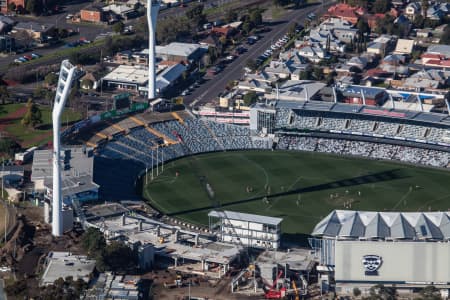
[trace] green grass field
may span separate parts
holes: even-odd
[[[4,131],[18,142],[25,148],[32,146],[40,145],[51,140],[51,127],[52,123],[51,116],[51,107],[39,106],[41,110],[43,123],[41,124],[35,129],[21,125],[21,121],[22,117],[16,118],[12,120],[5,126]],[[70,123],[81,119],[81,114],[67,108],[63,113],[61,121],[63,127]],[[0,105],[0,119],[6,117],[10,114],[24,107],[27,104],[8,104],[6,105]]]
[[[289,234],[305,233],[309,234],[317,223],[334,209],[345,209],[345,206],[354,210],[397,211],[413,211],[446,210],[450,208],[450,172],[395,163],[351,158],[315,153],[279,151],[248,151],[244,152],[230,152],[207,154],[176,160],[165,165],[163,174],[143,188],[143,196],[155,207],[166,214],[198,224],[208,224],[207,212],[213,208],[215,200],[220,202],[223,209],[285,218],[282,224],[282,231]],[[210,184],[214,192],[214,201],[207,195],[206,182]],[[253,190],[248,193],[247,187]]]

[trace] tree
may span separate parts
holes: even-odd
[[[207,21],[206,16],[203,12],[204,7],[201,3],[200,5],[197,5],[190,9],[186,12],[186,16],[197,28],[202,24],[206,23]]]
[[[229,9],[226,13],[225,17],[225,21],[228,23],[230,23],[237,20],[238,16],[237,12],[235,10],[231,9]]]
[[[324,77],[323,69],[321,67],[315,66],[317,67],[314,67],[313,71],[313,75],[316,80],[322,80]]]
[[[298,23],[296,22],[294,22],[290,24],[287,31],[288,35],[289,36],[291,37],[295,35],[297,29]]]
[[[446,44],[446,45],[450,44],[450,26],[448,25],[447,25],[442,35],[440,40],[440,44]]]
[[[369,25],[366,20],[362,19],[364,18],[359,18],[357,24],[357,28],[361,34],[367,36],[369,33],[370,35],[370,29]]]
[[[41,1],[37,0],[27,0],[25,5],[25,9],[30,13],[37,15],[41,12],[42,5]]]
[[[48,85],[53,85],[57,84],[58,80],[58,76],[54,73],[52,72],[48,74],[47,74],[44,79],[44,82]]]
[[[22,125],[26,126],[30,126],[30,125],[34,128],[37,124],[41,124],[43,122],[42,119],[42,115],[41,111],[38,106],[34,103],[32,99],[30,98],[27,103],[26,108],[27,106],[27,111],[21,121]]]
[[[244,104],[247,106],[251,106],[249,105],[256,103],[258,99],[258,97],[255,91],[248,91],[243,97]]]
[[[246,66],[247,67],[253,71],[256,70],[258,66],[255,60],[253,59],[249,59],[248,61],[247,59]]]
[[[91,227],[89,227],[83,234],[81,240],[81,244],[83,248],[88,254],[89,256],[93,257],[98,254],[103,250],[106,245],[106,242],[103,233],[101,233],[99,229]]]
[[[255,25],[256,26],[261,25],[262,23],[262,10],[258,8],[257,9],[253,9],[250,13],[249,17],[249,21]]]
[[[422,289],[420,292],[421,297],[418,299],[423,300],[437,300],[441,299],[440,291],[434,286],[430,285]]]
[[[98,257],[100,269],[108,270],[116,272],[119,271],[126,271],[136,267],[137,263],[137,253],[128,246],[121,242],[114,241],[107,245],[101,255]]]
[[[356,298],[357,297],[361,295],[361,290],[359,288],[355,287],[353,290],[353,294]]]
[[[243,30],[245,34],[249,34],[252,28],[251,23],[249,21],[245,21],[242,25],[242,30]]]
[[[390,8],[390,1],[384,0],[376,0],[373,5],[373,10],[374,8],[375,13],[386,13]]]
[[[369,291],[370,296],[367,298],[370,300],[395,300],[396,298],[396,289],[393,287],[386,287],[382,284],[378,284],[370,288],[370,293]]]
[[[0,99],[2,104],[4,105],[9,98],[10,96],[9,92],[6,86],[4,85],[0,85]]]
[[[116,22],[112,27],[113,31],[117,33],[122,33],[124,29],[125,26],[123,22],[119,21],[120,22]]]
[[[10,155],[8,156],[13,156],[15,152],[16,152],[20,150],[20,146],[13,140],[9,138],[3,137],[0,140],[0,153],[4,153]]]

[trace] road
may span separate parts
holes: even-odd
[[[319,5],[310,6],[302,9],[287,11],[281,19],[273,20],[277,25],[272,26],[272,31],[265,33],[263,37],[252,46],[249,46],[248,51],[241,55],[231,63],[220,73],[216,75],[198,88],[189,95],[184,97],[184,102],[191,107],[207,103],[214,103],[219,93],[224,91],[226,86],[230,81],[237,80],[243,76],[246,63],[249,59],[255,59],[259,56],[275,42],[284,35],[286,34],[290,25],[295,22],[303,24],[308,14],[314,12],[318,15],[334,2],[330,2],[323,6]]]
[[[42,24],[50,24],[62,29],[69,29],[80,33],[65,40],[68,42],[79,39],[81,36],[92,41],[101,34],[113,33],[110,26],[93,24],[82,24],[67,22],[66,17],[69,14],[75,15],[77,13],[83,8],[91,5],[93,3],[80,0],[82,1],[72,1],[65,4],[62,8],[62,12],[54,15],[46,16],[18,15],[12,18],[16,21],[21,22],[28,22],[32,21]],[[185,7],[174,7],[164,10],[159,13],[159,18],[165,18],[171,16],[180,16],[185,14],[188,8],[199,3],[193,2]],[[9,64],[18,58],[24,55],[24,53],[22,54],[0,57],[0,71],[4,72]],[[35,52],[45,56],[45,55],[62,49],[63,46],[59,45],[54,45],[56,46],[38,49],[28,52],[29,53]],[[205,9],[214,5],[218,6],[237,0],[208,0],[203,3]],[[125,23],[128,25],[132,25],[139,21],[139,19],[132,19]],[[253,0],[248,3],[259,2],[262,0]],[[242,2],[236,2],[236,5],[242,6]],[[45,64],[49,64],[54,63],[45,61]],[[60,61],[60,58],[53,61]],[[231,7],[236,7],[232,5]]]

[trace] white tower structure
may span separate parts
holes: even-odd
[[[160,5],[159,1],[151,0],[147,0],[147,18],[149,30],[149,51],[148,68],[149,72],[148,81],[148,99],[154,99],[156,96],[156,85],[155,64],[155,50],[156,38],[155,40],[156,32],[156,26],[158,13]]]
[[[52,234],[57,237],[63,235],[62,219],[61,221],[62,199],[61,172],[60,156],[61,148],[60,134],[61,124],[61,117],[65,104],[70,92],[71,87],[77,67],[73,66],[68,60],[64,60],[61,65],[52,114],[53,130],[53,188],[52,195],[53,199],[52,206]]]

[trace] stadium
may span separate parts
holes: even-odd
[[[100,185],[100,198],[109,200],[146,198],[150,204],[163,214],[206,226],[208,211],[217,206],[273,216],[288,216],[283,227],[287,232],[309,234],[316,223],[333,209],[352,208],[371,210],[447,210],[448,196],[443,186],[448,177],[449,155],[450,117],[440,114],[381,109],[347,104],[308,101],[291,103],[283,102],[270,106],[257,106],[252,109],[249,127],[218,123],[209,120],[199,119],[184,111],[176,113],[145,113],[119,119],[114,124],[101,122],[78,130],[88,145],[96,147],[94,180]],[[204,187],[208,181],[216,192],[215,200],[208,196]],[[301,211],[301,205],[306,213],[289,217],[293,207]],[[321,205],[310,199],[322,198]],[[151,181],[150,169],[155,173]],[[379,201],[381,192],[384,199]]]
[[[430,284],[411,271],[408,276],[380,271],[378,278],[360,273],[361,256],[385,257],[386,264],[407,244],[400,243],[385,253],[386,242],[406,242],[414,246],[423,243],[422,257],[429,261],[433,251],[444,251],[435,242],[448,242],[447,222],[448,213],[428,213],[448,210],[448,190],[450,159],[450,116],[442,114],[378,108],[371,106],[309,101],[281,102],[255,105],[249,112],[249,126],[235,125],[197,117],[186,111],[158,113],[149,111],[106,120],[93,120],[78,124],[64,135],[67,141],[82,142],[95,149],[94,180],[99,186],[99,199],[113,202],[121,200],[145,200],[156,212],[153,216],[165,223],[211,233],[210,215],[221,215],[216,211],[225,211],[254,214],[281,220],[281,248],[290,247],[294,244],[312,247],[320,265],[319,279],[324,292],[330,284],[329,274],[337,276],[335,290],[343,294],[350,294],[356,287],[367,293],[374,284],[396,285],[409,293]],[[432,283],[440,284],[440,288],[448,290],[449,284],[441,282],[447,271],[439,269],[439,274]],[[345,251],[354,251],[354,261],[347,267]],[[415,270],[429,272],[421,263]],[[408,264],[402,261],[397,268],[403,268]],[[382,258],[365,263],[373,265]],[[372,216],[377,212],[381,215],[377,218]],[[378,233],[369,236],[370,230]],[[418,258],[414,252],[409,257]],[[394,262],[389,268],[396,268]]]

